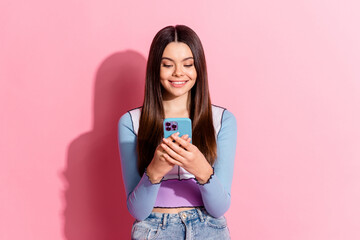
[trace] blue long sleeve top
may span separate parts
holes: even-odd
[[[141,111],[140,108],[134,109],[122,115],[118,123],[118,139],[122,169],[123,180],[125,187],[127,199],[127,207],[132,216],[139,220],[143,220],[149,216],[154,207],[185,207],[204,206],[208,213],[216,218],[221,217],[228,209],[230,205],[231,195],[231,187],[232,181],[237,138],[237,129],[236,118],[231,112],[224,108],[218,106],[212,105],[212,109],[214,128],[216,133],[217,153],[217,157],[213,167],[214,173],[206,184],[200,184],[194,180],[194,175],[179,167],[172,172],[176,175],[169,173],[160,184],[152,184],[145,172],[141,177],[137,169],[137,153],[136,149],[137,141],[137,133]],[[167,205],[170,201],[172,205]]]

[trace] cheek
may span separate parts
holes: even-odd
[[[196,80],[197,74],[196,70],[194,69],[192,69],[188,71],[188,76],[192,78],[190,79]]]
[[[167,79],[170,75],[171,77],[171,74],[169,70],[165,69],[162,68],[160,71],[160,79]]]

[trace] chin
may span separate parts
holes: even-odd
[[[166,91],[166,95],[170,97],[175,98],[180,97],[188,93],[190,91],[173,92],[175,91]]]

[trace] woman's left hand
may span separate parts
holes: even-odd
[[[179,137],[178,138],[179,133],[175,133],[170,136],[176,143],[172,142],[167,139],[163,138],[161,145],[167,154],[164,154],[165,159],[171,163],[182,167],[189,172],[194,175],[198,182],[202,184],[207,182],[213,172],[213,169],[204,156],[197,147],[190,142],[190,137],[185,140]]]

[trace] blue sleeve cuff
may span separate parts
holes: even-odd
[[[154,206],[157,196],[159,190],[160,184],[154,184],[149,180],[148,176],[144,173],[140,181],[134,190],[129,195],[127,201],[127,205],[128,209],[132,216],[139,220],[143,220],[149,216]]]
[[[226,192],[224,188],[219,180],[216,175],[217,174],[214,174],[207,184],[201,185],[199,186],[203,199],[204,206],[208,213],[213,216],[213,217],[218,218],[224,215],[227,210],[229,209],[231,200],[230,193]]]

